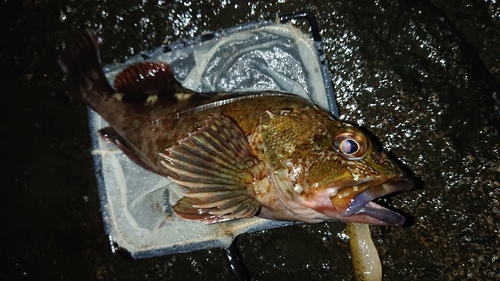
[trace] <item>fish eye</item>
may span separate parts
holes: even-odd
[[[349,160],[358,160],[363,158],[366,156],[368,145],[366,136],[360,133],[350,130],[346,131],[343,131],[337,134],[334,139],[334,144],[337,149],[341,155]]]
[[[357,142],[353,139],[344,139],[340,145],[340,150],[347,155],[349,155],[353,154],[359,150],[359,146]]]

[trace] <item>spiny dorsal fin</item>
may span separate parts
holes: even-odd
[[[258,173],[258,161],[253,154],[245,136],[236,123],[229,118],[215,113],[206,121],[205,125],[179,142],[179,145],[167,149],[168,154],[159,154],[167,161],[162,161],[163,165],[178,176],[170,179],[186,188],[186,192],[173,208],[174,212],[184,219],[201,221],[207,223],[212,223],[234,219],[254,216],[260,210],[260,204],[251,196],[251,186]]]
[[[176,80],[170,67],[167,63],[161,62],[140,62],[132,65],[126,68],[118,74],[114,81],[114,85],[117,91],[123,93],[123,98],[124,102],[137,102],[144,103],[148,102],[153,103],[156,101],[169,104],[175,103],[177,99],[176,95],[181,94],[194,94],[191,90],[186,89]]]

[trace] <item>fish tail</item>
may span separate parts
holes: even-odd
[[[109,83],[102,69],[99,53],[99,47],[98,38],[94,31],[87,29],[75,40],[69,43],[66,48],[61,54],[58,61],[63,71],[67,73],[69,79],[72,84],[81,95],[84,102],[95,110],[99,103],[106,100],[116,92]]]

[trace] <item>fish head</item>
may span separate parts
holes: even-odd
[[[367,134],[355,126],[332,117],[325,111],[314,106],[277,112],[269,112],[262,122],[262,135],[264,150],[268,160],[277,195],[281,202],[289,210],[306,222],[315,222],[327,220],[339,220],[381,225],[403,225],[406,219],[400,214],[376,204],[372,200],[389,194],[414,188],[414,183],[394,160],[390,159],[384,151],[379,150]]]

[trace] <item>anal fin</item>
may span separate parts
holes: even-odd
[[[141,159],[138,154],[127,141],[112,128],[111,127],[102,128],[98,133],[106,142],[114,144],[117,148],[121,150],[128,158],[141,167],[149,171],[156,173],[156,171],[149,165],[142,160]]]

